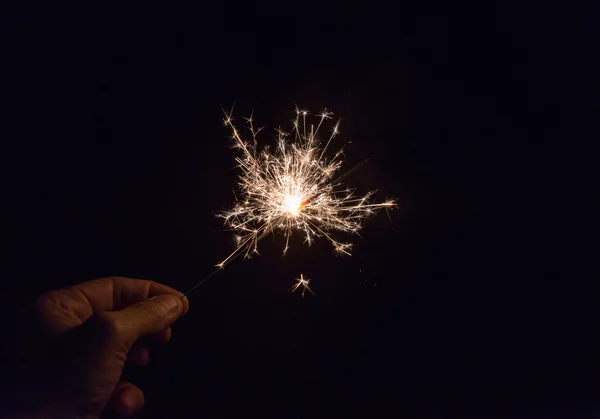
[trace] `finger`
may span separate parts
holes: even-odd
[[[153,343],[156,344],[164,344],[168,343],[171,337],[172,332],[171,327],[167,327],[162,331],[148,336],[148,341]]]
[[[132,365],[139,367],[142,367],[147,365],[149,361],[150,355],[148,348],[141,340],[137,340],[132,346],[127,355],[127,362]],[[171,334],[171,327],[168,327],[160,332],[148,335],[146,341],[155,344],[166,344],[170,340]]]
[[[137,304],[132,305],[120,311],[108,312],[103,314],[117,333],[119,338],[125,345],[127,352],[131,347],[139,338],[154,334],[161,332],[168,327],[180,317],[183,312],[184,304],[180,297],[168,294],[152,297],[152,298]]]
[[[116,386],[109,403],[109,406],[115,410],[120,417],[130,417],[140,412],[144,406],[144,396],[142,391],[136,386],[128,382],[120,382]]]
[[[133,345],[127,355],[127,362],[135,366],[140,367],[146,366],[148,364],[150,355],[148,350],[141,341],[136,341]]]
[[[158,295],[167,294],[172,294],[180,297],[184,294],[166,285],[155,282],[146,280],[118,277],[110,277],[85,282],[71,287],[76,291],[81,293],[96,311],[108,311],[119,310],[133,304],[143,301],[148,298]],[[184,297],[184,312],[187,312],[189,302]]]
[[[181,293],[165,285],[150,281],[117,277],[113,277],[88,281],[67,289],[54,290],[40,296],[36,302],[36,311],[40,315],[38,320],[49,333],[61,333],[81,324],[91,317],[94,313],[117,310],[157,295],[166,294],[181,296]],[[185,296],[182,300],[183,304],[183,315],[189,310],[189,301]]]
[[[35,313],[37,317],[36,321],[41,325],[43,330],[49,333],[62,333],[82,324],[93,314],[93,310],[89,303],[86,299],[81,297],[81,294],[72,289],[62,289],[48,292],[40,296],[36,300],[36,306]]]

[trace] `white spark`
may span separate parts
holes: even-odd
[[[294,279],[298,282],[297,283],[289,289],[293,292],[295,291],[300,287],[302,287],[302,297],[304,297],[305,291],[308,290],[311,294],[315,295],[314,294],[311,289],[310,290],[309,284],[311,280],[309,279],[305,279],[301,273],[300,278],[296,278]]]

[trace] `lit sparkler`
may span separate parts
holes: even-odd
[[[241,172],[239,176],[239,189],[241,193],[232,209],[218,214],[228,228],[236,233],[237,248],[216,266],[222,267],[242,253],[245,259],[258,252],[258,241],[271,232],[281,231],[287,241],[282,252],[287,252],[291,235],[295,231],[301,233],[309,246],[315,238],[323,237],[330,241],[336,253],[350,255],[352,244],[339,241],[333,237],[334,231],[357,234],[364,220],[379,209],[392,207],[396,205],[392,199],[381,203],[371,203],[374,191],[358,197],[352,189],[342,185],[334,176],[341,167],[342,150],[337,151],[331,159],[324,156],[331,142],[339,133],[339,121],[334,124],[323,147],[319,132],[324,122],[332,119],[333,114],[326,109],[316,115],[316,125],[307,121],[309,111],[297,109],[291,133],[277,129],[277,147],[271,151],[267,146],[261,151],[257,151],[257,134],[262,129],[256,129],[252,117],[246,119],[252,137],[250,141],[243,139],[233,123],[232,114],[225,112],[224,124],[232,129],[233,146],[241,151],[241,155],[235,159]]]

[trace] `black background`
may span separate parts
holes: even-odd
[[[584,273],[574,243],[570,176],[579,165],[571,156],[575,138],[589,137],[580,121],[593,115],[583,107],[595,87],[587,77],[593,70],[596,11],[542,4],[424,2],[390,3],[310,2],[175,3],[6,4],[3,15],[3,100],[6,134],[3,140],[3,215],[5,315],[9,316],[29,298],[49,289],[111,274],[152,279],[185,291],[231,251],[231,239],[213,213],[232,205],[235,170],[220,107],[235,104],[238,120],[252,112],[264,126],[263,145],[273,140],[271,129],[292,119],[294,104],[317,111],[326,106],[342,119],[338,146],[345,146],[348,168],[368,157],[372,160],[347,181],[362,191],[382,187],[378,198],[395,197],[400,205],[388,216],[382,211],[367,224],[350,257],[334,257],[330,244],[320,241],[309,249],[296,239],[288,255],[281,257],[281,237],[261,242],[261,257],[235,263],[192,294],[190,313],[175,326],[172,343],[153,352],[151,363],[144,371],[127,371],[146,394],[144,417],[431,417],[472,414],[520,417],[591,414],[598,402],[598,354],[593,352],[594,281],[599,277]],[[311,279],[315,296],[288,292],[300,272]]]

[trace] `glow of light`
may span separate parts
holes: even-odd
[[[358,234],[364,220],[380,209],[393,207],[397,204],[392,200],[379,203],[370,202],[375,192],[358,195],[349,187],[342,185],[337,174],[342,166],[341,149],[328,158],[327,152],[331,143],[340,132],[339,121],[335,122],[326,137],[320,138],[324,123],[332,118],[333,114],[326,109],[316,115],[312,122],[308,111],[296,108],[296,115],[292,123],[292,132],[277,130],[276,147],[257,150],[257,135],[261,128],[255,128],[253,117],[245,118],[252,139],[244,139],[233,123],[232,113],[225,112],[224,124],[231,129],[233,147],[239,150],[240,154],[236,159],[239,176],[238,184],[239,194],[233,207],[217,214],[228,228],[235,233],[237,246],[231,254],[216,266],[223,267],[233,258],[243,253],[245,259],[258,251],[258,241],[267,234],[278,231],[283,233],[286,243],[283,252],[287,252],[292,232],[299,232],[309,246],[315,238],[323,237],[331,243],[336,253],[350,255],[351,243],[340,241],[334,237],[336,233]]]
[[[301,209],[302,200],[300,197],[293,195],[287,195],[284,199],[284,206],[287,211],[294,217],[296,217],[299,213]]]

